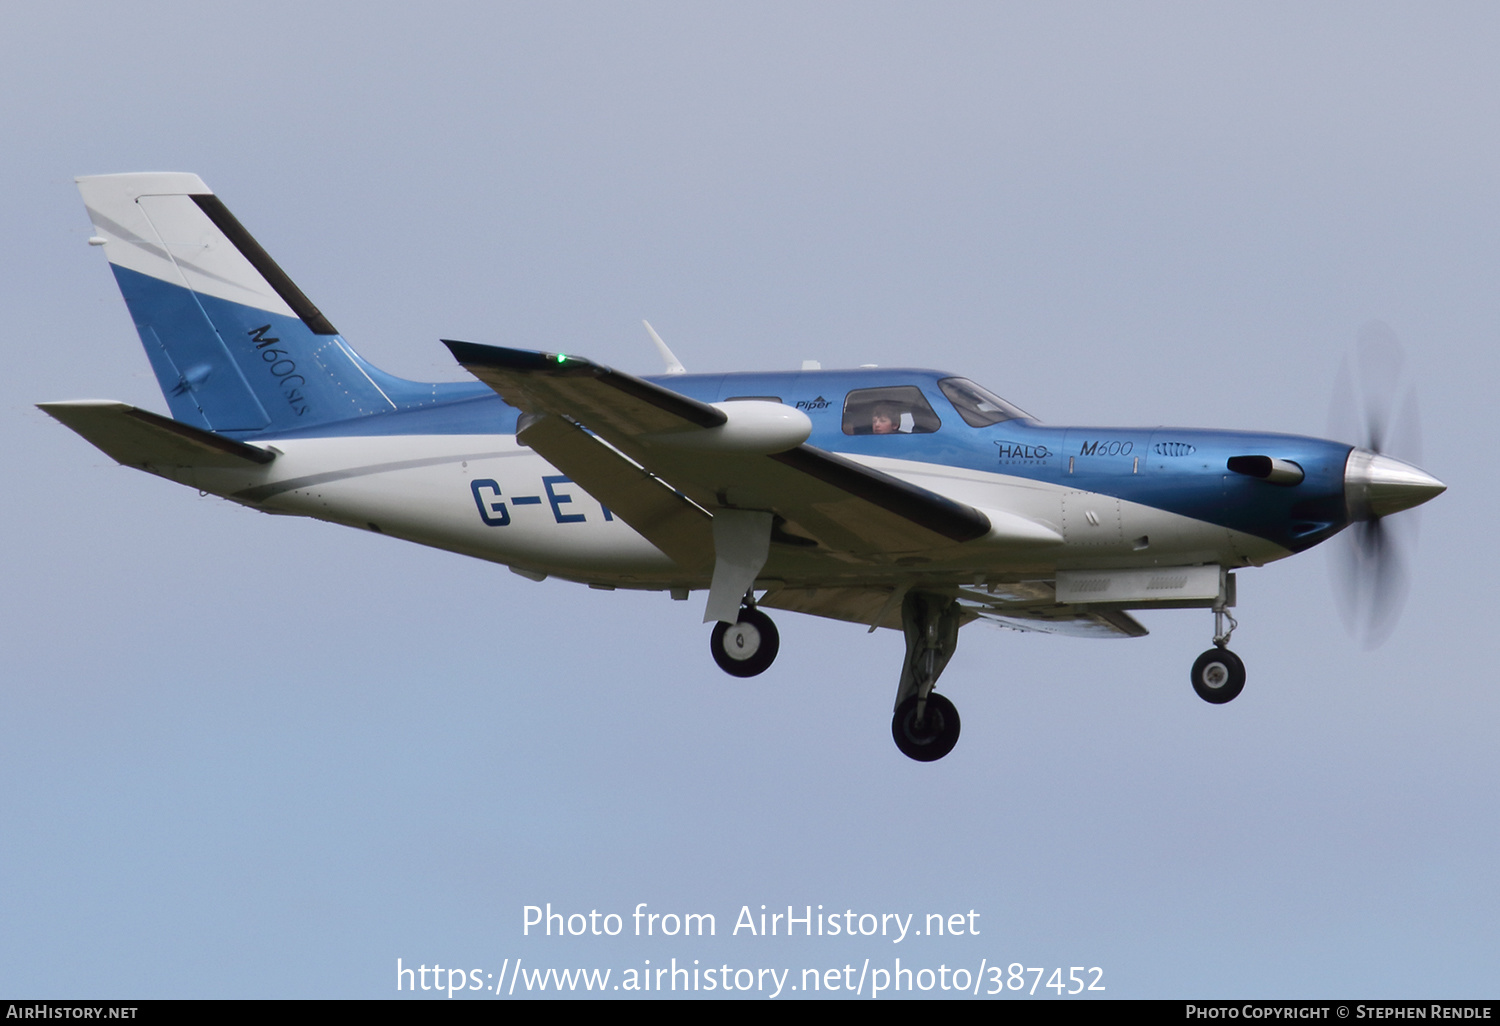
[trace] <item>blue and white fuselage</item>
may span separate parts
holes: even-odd
[[[1309,437],[1196,429],[1054,427],[1019,418],[979,428],[966,425],[936,385],[950,376],[928,370],[870,369],[853,371],[698,375],[645,378],[710,405],[742,396],[770,396],[807,413],[813,427],[805,442],[982,510],[1015,513],[1055,533],[1054,543],[1023,547],[976,538],[951,552],[953,580],[970,583],[976,574],[1210,563],[1233,567],[1260,565],[1309,548],[1347,525],[1344,472],[1352,446]],[[430,404],[297,430],[224,433],[282,450],[274,463],[239,473],[203,472],[184,483],[266,509],[343,522],[510,565],[590,583],[630,587],[707,587],[707,577],[683,569],[515,438],[518,412],[483,385],[450,385]],[[918,387],[943,422],[932,434],[845,435],[840,424],[845,395],[867,388]],[[911,565],[819,555],[806,546],[772,546],[765,576],[820,582],[910,577]],[[1227,470],[1230,457],[1270,453],[1301,466],[1306,478],[1293,489]]]
[[[426,385],[389,376],[363,361],[195,175],[145,174],[79,179],[85,202],[170,408],[171,419],[107,400],[48,403],[43,408],[121,462],[267,512],[316,517],[504,564],[533,579],[551,575],[600,587],[707,592],[717,662],[732,674],[760,673],[775,655],[774,628],[758,607],[781,608],[904,630],[908,639],[893,731],[902,750],[920,760],[942,757],[957,739],[957,710],[932,691],[962,624],[979,617],[1020,629],[1125,637],[1145,633],[1127,609],[1198,606],[1224,613],[1234,600],[1232,570],[1277,560],[1316,545],[1347,526],[1427,501],[1443,486],[1414,467],[1343,443],[1290,435],[1192,429],[1046,426],[961,376],[913,368],[633,377],[575,356],[448,342],[476,382]],[[1244,669],[1221,642],[1195,668],[1195,687],[1212,702],[1237,695]]]

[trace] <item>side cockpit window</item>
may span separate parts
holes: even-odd
[[[842,427],[844,433],[848,435],[932,433],[941,427],[940,420],[918,388],[914,386],[892,386],[857,390],[847,393],[844,405]]]
[[[983,427],[1013,419],[1031,419],[1028,414],[968,379],[954,377],[940,380],[939,387],[965,422],[972,427]]]

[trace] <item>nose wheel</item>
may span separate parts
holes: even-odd
[[[740,610],[736,624],[716,623],[711,634],[711,652],[716,663],[725,672],[733,676],[744,678],[755,676],[769,668],[779,652],[779,634],[772,620],[757,609],[747,607]]]
[[[1212,704],[1225,704],[1236,698],[1242,692],[1246,678],[1245,666],[1239,657],[1226,647],[1238,623],[1222,601],[1213,608],[1215,619],[1214,647],[1200,655],[1194,664],[1191,673],[1192,686],[1200,698]]]
[[[1191,676],[1193,688],[1200,698],[1212,704],[1223,704],[1231,701],[1241,693],[1245,684],[1246,672],[1243,662],[1236,654],[1222,646],[1217,646],[1201,654],[1193,665]]]

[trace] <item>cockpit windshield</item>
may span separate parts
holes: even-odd
[[[1033,419],[1028,414],[968,379],[952,377],[939,380],[939,387],[965,422],[972,427],[984,427],[1012,419]]]

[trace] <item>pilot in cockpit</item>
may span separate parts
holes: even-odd
[[[883,400],[875,405],[872,415],[871,430],[873,434],[892,434],[899,432],[904,411],[900,404]]]

